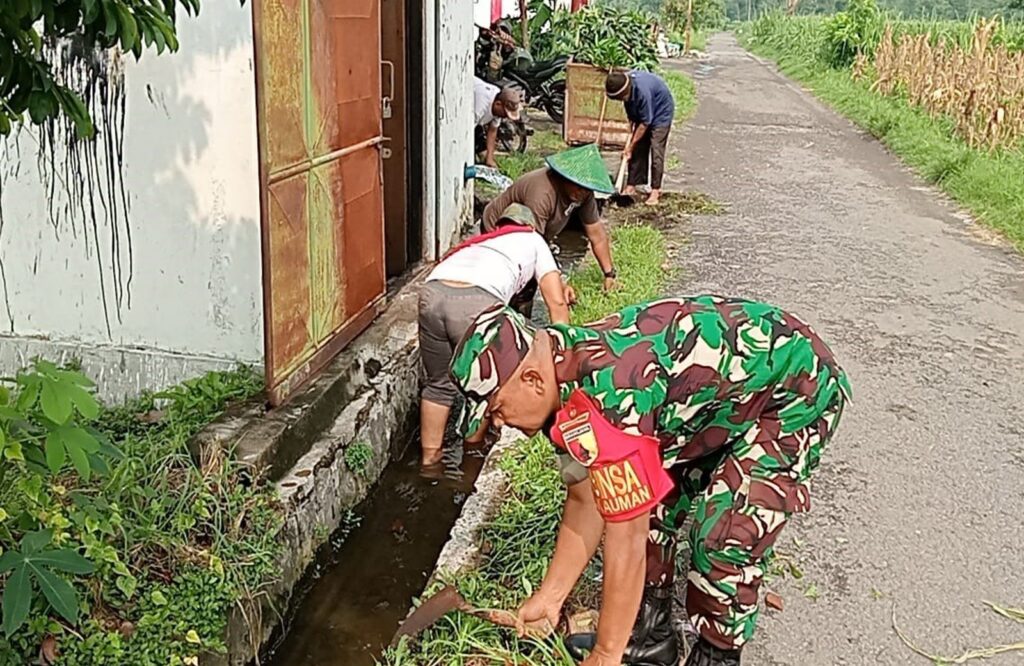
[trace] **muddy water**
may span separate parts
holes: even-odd
[[[290,622],[286,637],[274,652],[271,663],[276,666],[370,666],[388,643],[410,607],[412,597],[420,593],[472,487],[484,459],[483,451],[446,447],[444,474],[439,480],[420,477],[418,440],[411,442],[402,458],[389,466],[367,500],[353,511],[362,518],[356,528],[332,536],[332,547],[319,564],[320,577],[309,580],[307,593]]]
[[[428,578],[483,464],[484,452],[478,449],[464,450],[459,443],[446,444],[443,476],[431,480],[420,475],[418,440],[411,441],[400,459],[389,465],[368,498],[353,511],[360,521],[335,533],[319,559],[314,574],[308,577],[299,593],[302,599],[288,622],[284,638],[272,652],[271,666],[370,666],[389,643],[400,621],[406,616],[413,597],[419,594]],[[565,229],[556,242],[559,252],[556,258],[564,271],[584,257],[589,245],[579,229]],[[547,312],[539,296],[533,312],[538,323],[546,323]]]

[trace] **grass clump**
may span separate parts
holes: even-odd
[[[674,122],[679,123],[689,119],[695,113],[697,106],[697,97],[695,84],[691,78],[682,72],[672,71],[664,71],[662,75],[668,86],[675,102],[675,113]]]
[[[604,276],[596,262],[590,257],[577,269],[570,274],[569,282],[576,289],[579,301],[572,309],[571,318],[573,323],[578,324],[597,320],[628,305],[652,299],[659,295],[668,277],[665,263],[666,253],[664,237],[660,232],[650,226],[631,224],[612,228],[611,233],[615,264],[618,276],[616,289],[605,293],[603,288]]]
[[[479,569],[457,576],[441,575],[441,579],[428,595],[445,583],[454,584],[470,603],[481,608],[515,608],[539,586],[553,552],[565,491],[558,472],[551,443],[542,437],[534,437],[507,452],[499,463],[508,480],[508,490],[498,514],[484,529],[480,536],[484,557]],[[477,618],[452,612],[413,641],[404,640],[398,648],[387,651],[380,662],[389,666],[470,666],[483,663],[516,664],[543,666],[570,666],[575,663],[556,639],[546,642],[517,638],[513,631],[500,629]]]
[[[26,664],[39,659],[41,645],[56,646],[61,666],[119,666],[123,664],[191,664],[202,654],[223,652],[225,623],[234,605],[255,594],[273,578],[278,548],[274,538],[281,519],[272,492],[252,485],[244,470],[222,450],[205,451],[197,463],[189,452],[189,443],[199,430],[221,413],[230,402],[258,394],[263,389],[260,377],[248,368],[232,372],[214,372],[161,393],[149,395],[125,405],[100,411],[89,427],[118,453],[89,478],[64,471],[39,485],[31,467],[8,466],[0,492],[0,548],[8,552],[31,529],[49,530],[55,547],[77,551],[94,566],[88,575],[64,579],[80,600],[77,622],[60,621],[36,598],[27,624],[0,639],[0,664]]]
[[[566,146],[560,134],[553,129],[542,129],[537,131],[530,137],[526,153],[510,153],[496,155],[496,161],[501,172],[510,178],[515,180],[524,174],[544,166],[544,158],[552,154],[565,150]]]
[[[516,180],[524,174],[544,166],[544,160],[542,156],[530,150],[523,153],[512,153],[496,155],[495,160],[501,173],[507,176],[513,180]]]

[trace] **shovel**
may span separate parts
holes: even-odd
[[[423,603],[411,613],[399,627],[391,643],[391,648],[396,646],[404,636],[414,637],[440,620],[443,616],[452,611],[460,611],[501,627],[515,628],[517,616],[514,612],[497,609],[481,609],[473,607],[458,591],[455,587],[448,585]],[[544,619],[526,624],[527,634],[530,638],[543,639],[548,637],[555,631],[548,620]]]

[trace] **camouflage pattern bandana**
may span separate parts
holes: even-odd
[[[489,398],[514,375],[516,370],[531,348],[536,330],[521,314],[504,305],[496,305],[482,312],[469,327],[455,351],[450,368],[451,379],[466,399],[457,427],[461,436],[468,437],[478,430],[486,413]]]

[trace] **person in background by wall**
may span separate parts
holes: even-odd
[[[421,417],[422,465],[427,469],[441,462],[443,438],[450,410],[457,392],[449,376],[449,366],[454,348],[474,318],[488,307],[497,303],[505,304],[531,280],[538,281],[551,321],[557,323],[568,323],[569,311],[564,296],[561,275],[547,242],[536,231],[536,219],[526,206],[512,204],[502,212],[494,231],[476,236],[455,247],[428,276],[419,296],[419,336],[421,356],[426,370],[426,380],[421,399]],[[473,443],[483,440],[484,428],[466,440]]]
[[[634,195],[638,185],[650,184],[651,192],[646,204],[655,205],[660,201],[667,144],[674,116],[674,100],[670,90],[662,78],[649,72],[637,71],[624,72],[614,71],[607,76],[605,87],[608,98],[624,102],[626,114],[633,128],[631,140],[623,152],[623,157],[629,164],[627,184],[623,194]]]
[[[514,203],[523,204],[531,210],[536,218],[538,231],[550,242],[564,229],[573,215],[579,217],[593,253],[605,277],[604,288],[608,290],[614,287],[617,275],[613,264],[609,236],[597,206],[595,192],[610,194],[614,189],[606,167],[596,146],[591,144],[552,155],[546,159],[547,166],[524,174],[485,208],[482,221],[483,231],[489,231],[495,228],[505,208]],[[511,306],[528,316],[537,286],[535,282],[531,282],[513,299]],[[575,302],[575,293],[567,286],[567,297],[570,303]]]
[[[482,131],[486,133],[485,165],[492,167],[497,167],[494,157],[496,148],[498,129],[503,118],[514,122],[520,119],[520,97],[517,91],[508,87],[501,89],[481,79],[474,77],[474,103],[475,119],[477,131]]]

